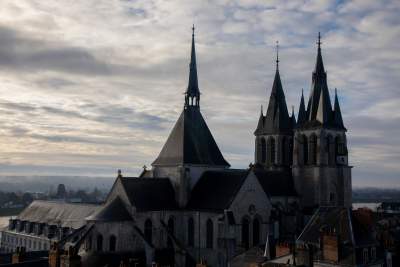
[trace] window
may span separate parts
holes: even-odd
[[[97,243],[96,241],[97,247],[97,251],[102,251],[103,249],[103,237],[101,234],[97,236]]]
[[[283,137],[282,140],[281,150],[281,154],[282,164],[286,164],[287,158],[287,138],[285,137]]]
[[[367,264],[369,260],[368,257],[368,248],[364,248],[363,251],[363,263],[366,264]]]
[[[242,221],[242,229],[241,233],[242,245],[246,250],[249,248],[249,220],[247,218],[243,218]]]
[[[314,134],[313,133],[310,137],[310,144],[309,163],[315,165],[317,162],[317,136]]]
[[[211,219],[208,219],[206,225],[206,248],[213,248],[213,223]]]
[[[113,235],[111,235],[109,241],[109,250],[110,252],[114,252],[116,249],[116,237]]]
[[[266,145],[265,138],[262,137],[261,140],[261,162],[264,163],[265,163],[266,159],[266,149],[267,151]]]
[[[260,222],[258,218],[255,218],[253,221],[253,246],[255,246],[259,245],[260,241]]]
[[[194,245],[194,222],[193,218],[189,218],[188,221],[187,229],[188,239],[188,245],[189,247],[193,247]]]
[[[274,138],[271,138],[270,141],[271,142],[270,153],[271,164],[274,164],[276,161],[276,156],[275,158],[276,153],[275,140]]]
[[[372,261],[376,260],[376,249],[377,248],[373,247],[371,249],[371,259]]]
[[[329,134],[326,138],[326,151],[328,158],[328,165],[333,165],[334,161],[333,143],[333,137],[330,135]]]
[[[302,149],[303,153],[303,164],[306,165],[308,164],[308,141],[306,136],[304,134],[302,139],[303,143]]]
[[[152,221],[149,219],[148,218],[145,222],[144,228],[144,232],[145,238],[149,243],[152,243]]]

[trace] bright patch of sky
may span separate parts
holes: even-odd
[[[183,106],[183,93],[187,84],[192,22],[196,24],[197,57],[202,111],[226,159],[235,167],[245,167],[254,160],[254,132],[261,104],[267,106],[275,68],[275,40],[280,42],[280,71],[288,105],[298,108],[302,87],[308,97],[316,53],[316,36],[321,30],[324,62],[328,73],[328,84],[333,98],[334,87],[338,88],[345,125],[348,129],[348,138],[354,185],[391,187],[400,185],[400,118],[397,110],[400,106],[400,53],[400,1],[378,1],[366,0],[344,1],[257,1],[245,0],[229,1],[95,0],[73,1],[35,0],[2,0],[0,8],[0,174],[75,175],[101,175],[114,177],[118,168],[128,175],[137,175],[144,164],[150,165],[159,152]]]

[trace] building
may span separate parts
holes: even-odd
[[[232,169],[223,156],[200,110],[200,93],[197,71],[194,32],[193,28],[189,77],[182,111],[166,142],[149,170],[145,169],[138,177],[126,177],[119,173],[104,204],[100,206],[85,207],[80,204],[68,204],[84,210],[72,216],[78,222],[76,226],[65,225],[70,219],[69,206],[54,204],[61,214],[49,212],[46,216],[35,215],[49,206],[48,202],[36,202],[10,223],[8,232],[20,239],[30,233],[33,226],[47,225],[45,233],[46,249],[56,232],[67,233],[50,249],[50,263],[81,258],[83,266],[117,266],[128,258],[148,267],[154,262],[164,266],[193,266],[201,261],[208,266],[225,266],[232,261],[238,266],[246,266],[246,259],[250,252],[265,247],[266,241],[273,242],[293,238],[303,227],[309,213],[321,206],[328,205],[347,207],[351,205],[351,169],[347,163],[347,150],[344,126],[337,96],[332,110],[319,41],[316,67],[313,73],[311,95],[306,109],[302,95],[298,121],[293,114],[289,116],[279,71],[278,56],[274,81],[266,115],[261,112],[255,133],[255,162],[247,169]],[[57,220],[61,226],[52,228]]]

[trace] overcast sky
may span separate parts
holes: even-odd
[[[234,1],[90,0],[0,0],[0,175],[82,175],[115,177],[118,168],[126,175],[138,175],[143,164],[149,166],[161,149],[183,106],[183,94],[187,84],[192,22],[196,27],[196,46],[200,89],[202,93],[201,110],[223,154],[233,167],[245,167],[254,160],[254,130],[258,120],[260,105],[266,106],[272,85],[275,65],[275,40],[280,42],[280,71],[288,106],[294,105],[297,114],[302,87],[308,97],[316,54],[316,38],[319,30],[322,35],[322,51],[331,94],[338,88],[345,125],[348,129],[349,159],[353,169],[353,185],[359,186],[400,187],[400,2],[368,0],[346,1],[261,1],[239,0]]]

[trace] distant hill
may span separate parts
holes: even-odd
[[[108,191],[111,187],[114,181],[115,181],[115,177],[99,177],[77,176],[0,176],[0,191],[17,192],[19,191],[24,192],[26,191],[31,192],[54,192],[57,188],[58,184],[64,184],[68,190],[73,190],[82,189],[90,191],[96,188],[102,191]]]

